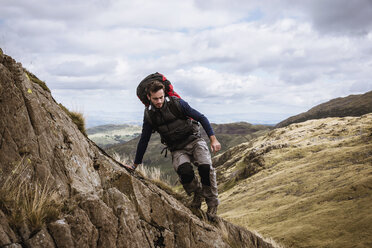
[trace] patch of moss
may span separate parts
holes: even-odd
[[[86,136],[87,136],[86,132],[85,123],[85,119],[82,113],[70,111],[64,106],[60,103],[59,104],[59,105],[72,120],[77,126],[80,131]]]
[[[65,200],[62,205],[61,208],[61,212],[63,212],[65,214],[72,214],[77,207],[77,203],[72,201],[73,200]]]
[[[47,86],[45,82],[39,79],[32,73],[26,70],[25,70],[27,77],[33,82],[39,85],[46,91],[50,93],[51,93],[50,89]]]
[[[219,191],[221,193],[226,191],[232,188],[237,184],[237,180],[235,178],[231,178],[231,179],[220,186]]]

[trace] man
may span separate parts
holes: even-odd
[[[189,106],[189,104],[183,100],[176,97],[165,97],[164,86],[161,82],[155,80],[150,83],[147,89],[147,94],[150,104],[145,110],[141,137],[137,147],[136,156],[132,169],[135,169],[141,163],[153,130],[159,132],[162,142],[166,144],[172,155],[172,164],[179,177],[184,189],[188,195],[194,194],[191,207],[199,209],[204,196],[208,207],[207,215],[210,220],[214,221],[216,217],[217,207],[219,203],[215,170],[212,165],[211,157],[206,142],[201,137],[198,122],[200,122],[210,139],[210,147],[213,152],[217,152],[222,148],[214,134],[213,130],[207,118],[202,114]],[[201,179],[201,185],[194,173],[192,163],[198,168],[199,175]]]

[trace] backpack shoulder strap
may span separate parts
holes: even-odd
[[[156,130],[156,126],[154,125],[155,121],[155,117],[154,116],[149,109],[151,105],[150,106],[145,108],[144,115],[145,120],[152,126],[153,130],[154,133]]]
[[[169,104],[170,111],[178,118],[183,119],[187,119],[187,118],[183,112],[182,107],[180,103],[180,99],[179,98],[174,96],[170,96],[169,99],[170,99]]]

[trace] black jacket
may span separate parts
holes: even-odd
[[[159,132],[163,144],[167,145],[170,151],[181,149],[189,143],[197,138],[201,137],[200,133],[200,129],[198,123],[187,117],[185,115],[182,110],[181,106],[179,102],[179,98],[175,97],[166,97],[162,108],[158,109],[151,105],[145,109],[145,120],[151,124],[155,131]]]

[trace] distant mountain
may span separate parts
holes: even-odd
[[[372,112],[372,91],[366,92],[368,93],[357,95],[352,95],[342,98],[337,98],[321,104],[316,106],[312,108],[308,111],[291,117],[277,124],[275,127],[284,127],[289,125],[293,123],[297,123],[312,119],[319,119],[329,117],[360,116]]]
[[[87,129],[87,134],[95,134],[97,133],[110,131],[119,130],[125,129],[129,127],[131,127],[134,125],[125,124],[119,125],[111,124],[107,124],[105,125],[101,125],[92,127]]]
[[[371,247],[372,216],[371,212],[372,194],[372,113],[357,117],[328,118],[316,120],[311,120],[286,127],[274,129],[265,135],[246,143],[236,146],[213,158],[217,173],[217,178],[221,203],[218,212],[221,216],[235,224],[256,230],[265,236],[269,236],[286,247]]]
[[[87,129],[87,133],[89,138],[102,148],[104,148],[110,145],[117,144],[121,144],[126,142],[140,135],[141,131],[141,126],[137,125],[131,125],[127,124],[117,125],[110,124],[108,125],[103,125],[94,127]]]
[[[237,122],[239,123],[219,124],[211,124],[222,147],[221,151],[218,154],[225,151],[230,148],[239,144],[250,141],[252,139],[260,136],[270,131],[274,127],[266,125],[254,125],[244,122]],[[174,181],[177,177],[171,164],[170,154],[166,157],[160,153],[164,146],[160,141],[160,137],[158,133],[154,133],[151,138],[143,162],[144,164],[162,168],[161,171],[170,176]],[[138,137],[123,144],[118,144],[107,147],[106,150],[109,154],[117,153],[122,156],[123,155],[134,159],[136,148],[140,137]],[[208,142],[209,140],[202,127],[201,128],[203,137]]]

